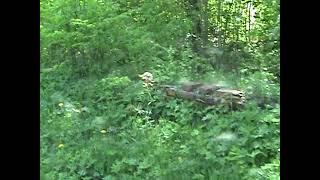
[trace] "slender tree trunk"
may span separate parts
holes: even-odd
[[[218,12],[217,17],[217,25],[219,29],[218,34],[219,34],[218,39],[218,47],[221,47],[222,43],[221,42],[222,38],[221,34],[222,36],[221,31],[221,0],[218,0],[217,5]]]
[[[251,39],[250,37],[251,25],[251,3],[248,3],[248,17],[249,15],[248,22],[249,20],[248,25],[248,36],[249,44]]]
[[[235,34],[236,31],[235,26],[236,23],[235,18],[236,18],[235,15],[235,11],[234,0],[232,0],[231,9],[232,14],[232,18],[231,22],[232,24],[232,28],[231,26],[232,30],[231,29],[232,33],[231,31],[232,37],[233,40],[235,37],[236,32]]]
[[[193,32],[194,36],[195,36],[192,41],[193,46],[193,50],[201,55],[205,46],[208,44],[208,0],[188,0],[188,14],[189,16],[192,20],[194,25]]]
[[[240,17],[241,17],[241,14],[240,15],[239,19],[240,18],[240,21],[235,24],[236,28],[236,41],[239,41],[239,34],[241,22],[241,18]],[[239,7],[238,3],[236,3],[235,8],[236,8],[235,12],[237,13],[237,17],[238,16],[240,12],[241,13],[240,11],[240,5]]]
[[[224,40],[223,41],[225,45],[226,43],[226,39],[228,36],[228,27],[229,19],[227,16],[226,19],[224,31],[225,35]]]
[[[202,9],[201,7],[202,11],[202,15],[201,19],[202,23],[201,35],[201,39],[203,43],[203,47],[206,47],[208,44],[208,0],[202,0]]]

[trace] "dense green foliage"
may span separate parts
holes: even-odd
[[[280,152],[279,63],[279,0],[259,1],[213,0],[78,0],[40,0],[41,20],[40,28],[41,56],[40,92],[41,142],[41,178],[46,179],[76,179],[215,179],[279,179]],[[176,83],[186,80],[199,80],[204,82],[221,83],[244,90],[249,100],[244,108],[237,111],[230,111],[224,107],[212,106],[207,107],[191,102],[165,96],[157,87],[144,87],[137,75],[147,71],[152,72],[157,83]]]

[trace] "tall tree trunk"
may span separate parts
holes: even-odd
[[[201,10],[202,8],[202,14],[201,12],[202,16],[201,19],[202,25],[201,34],[201,38],[203,45],[203,47],[206,47],[208,44],[208,0],[202,0],[202,6]]]
[[[225,37],[224,35],[223,43],[226,44],[226,42],[228,35],[229,31],[228,33],[229,29],[228,31],[229,17],[226,17],[226,20],[224,26],[224,31]]]
[[[219,32],[218,43],[218,47],[221,47],[222,46],[221,39],[222,41],[222,37],[221,34],[222,36],[221,29],[221,2],[222,4],[221,0],[218,0],[217,4],[218,8],[217,6],[218,11],[217,18],[217,24],[219,28]]]
[[[251,3],[248,3],[248,17],[249,15],[248,20],[248,36],[249,44],[251,40],[250,36],[251,26]]]
[[[193,46],[193,50],[201,56],[205,46],[207,46],[208,42],[208,0],[188,0],[188,6],[188,10],[187,11],[189,16],[192,20],[194,25],[193,31],[194,37],[192,42]]]

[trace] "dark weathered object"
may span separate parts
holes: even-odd
[[[181,88],[183,91],[191,92],[200,87],[200,86],[204,86],[203,85],[202,83],[190,82],[189,83],[183,84]]]
[[[212,84],[206,84],[198,82],[190,82],[182,84],[177,86],[173,85],[159,85],[165,92],[167,96],[175,97],[179,98],[198,102],[207,105],[217,105],[222,104],[234,107],[243,105],[246,100],[243,92],[236,90],[227,88]],[[153,86],[154,81],[153,80],[153,76],[150,72],[146,72],[139,76],[144,82],[144,86]]]
[[[213,93],[219,89],[223,88],[222,87],[215,85],[202,85],[204,86],[200,86],[199,89],[198,88],[200,94],[208,95]]]
[[[245,97],[244,92],[237,90],[225,88],[215,85],[211,85],[200,83],[188,83],[183,85],[179,88],[176,86],[172,86],[166,85],[162,86],[167,96],[170,96],[188,100],[199,102],[206,105],[214,105],[223,104],[235,107],[236,106],[242,106],[245,102],[246,101]]]

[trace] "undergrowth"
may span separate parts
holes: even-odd
[[[223,180],[256,179],[260,180],[279,179],[280,152],[280,109],[279,105],[280,93],[279,83],[280,77],[280,20],[278,0],[262,1],[229,1],[212,0],[208,1],[138,0],[78,0],[40,0],[40,41],[41,71],[40,75],[41,161],[41,180],[66,180],[171,179],[196,179]],[[234,111],[222,106],[206,106],[193,102],[165,96],[158,86],[165,84],[174,85],[189,81],[221,85],[229,88],[244,91],[247,101],[244,107]],[[153,87],[144,87],[138,75],[147,71],[153,74],[155,83]]]
[[[71,80],[61,75],[61,71],[68,71],[61,65],[56,70],[41,73],[41,172],[43,177],[49,179],[211,179],[279,179],[279,122],[280,114],[278,105],[268,108],[260,108],[254,100],[249,100],[246,106],[238,111],[228,111],[221,107],[206,107],[186,101],[166,97],[157,87],[145,88],[140,81],[132,80],[126,76],[108,75],[102,78]],[[277,95],[278,89],[272,86],[266,79],[265,74],[259,73],[240,80],[239,87],[244,86],[256,92],[273,96]]]

